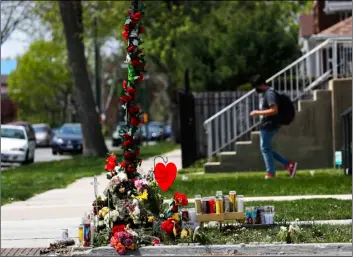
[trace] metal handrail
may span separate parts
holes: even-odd
[[[348,59],[351,48],[346,46],[346,42],[351,42],[350,38],[346,37],[338,39],[336,38],[328,39],[320,44],[274,75],[265,81],[268,83],[272,82],[273,87],[278,83],[280,91],[282,86],[285,93],[289,93],[293,102],[295,102],[304,96],[310,94],[313,89],[329,79],[331,77],[336,78],[349,75],[346,70],[351,65]],[[204,121],[203,125],[206,129],[208,146],[208,157],[210,158],[214,153],[218,153],[225,148],[241,137],[246,135],[261,123],[257,118],[242,118],[247,116],[250,109],[257,108],[254,104],[260,103],[258,97],[253,89],[238,99]],[[346,52],[339,52],[343,54],[338,55],[338,49]]]
[[[265,81],[268,83],[280,75],[292,68],[296,65],[303,61],[311,55],[323,48],[333,41],[340,42],[349,41],[353,39],[346,37],[345,38],[335,39],[328,39],[311,50],[283,69]],[[216,118],[222,114],[247,97],[256,91],[253,89],[246,94],[241,97],[218,112],[209,118],[204,121],[204,126],[212,120]]]

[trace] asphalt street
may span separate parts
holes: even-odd
[[[58,161],[60,160],[72,158],[73,157],[69,154],[59,155],[53,155],[50,147],[40,147],[35,149],[35,163],[41,162]],[[120,149],[120,147],[113,147],[112,145],[112,141],[110,140],[106,140],[106,144],[110,152],[111,151],[116,151]],[[1,163],[1,170],[5,170],[9,168],[10,167],[15,167],[20,165],[18,164],[13,164]],[[155,144],[155,142],[149,142],[149,146]]]

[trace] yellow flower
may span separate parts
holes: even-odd
[[[148,222],[151,223],[154,221],[154,217],[153,216],[149,216],[148,218]]]
[[[105,215],[109,213],[109,208],[107,207],[103,207],[101,211],[102,211],[102,217],[107,216]]]
[[[148,194],[147,190],[143,190],[145,191],[137,197],[142,200],[147,200],[148,198]]]
[[[181,232],[180,237],[183,238],[187,238],[189,236],[189,232],[185,229],[184,228]]]
[[[179,214],[178,213],[174,213],[171,218],[178,222],[179,220],[180,222]]]

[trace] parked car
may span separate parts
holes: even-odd
[[[159,122],[150,122],[146,125],[145,123],[144,126],[142,128],[142,132],[144,140],[149,141],[157,141],[164,140],[165,138],[164,127],[163,123]]]
[[[165,139],[167,139],[171,137],[172,135],[172,130],[171,125],[165,125],[164,129],[165,135]]]
[[[35,155],[35,138],[30,136],[28,131],[25,126],[13,125],[1,125],[1,162],[19,163],[26,164],[33,163]]]
[[[56,156],[57,153],[62,154],[65,152],[74,153],[82,153],[83,151],[83,140],[82,129],[81,124],[77,123],[64,123],[60,128],[57,135],[53,138],[52,145],[52,154]]]
[[[121,139],[119,135],[119,131],[125,126],[125,123],[124,122],[120,122],[116,127],[112,135],[112,145],[113,147],[117,147],[117,146],[121,145]],[[138,144],[140,144],[141,143],[143,139],[141,131],[141,125],[138,130],[136,132],[134,136],[134,141]]]
[[[31,142],[32,142],[34,138],[34,142],[36,141],[34,128],[33,127],[31,123],[24,121],[16,121],[14,122],[9,123],[6,125],[12,125],[21,126],[25,127],[26,130]]]
[[[36,141],[36,145],[39,146],[44,146],[48,147],[51,146],[53,135],[53,133],[49,125],[47,124],[34,124],[33,126],[35,133]]]
[[[59,134],[59,128],[54,128],[52,129],[53,137],[54,137]]]

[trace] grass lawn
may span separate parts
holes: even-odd
[[[288,201],[281,201],[245,202],[245,207],[256,206],[262,206],[271,205],[275,207],[275,221],[279,222],[284,221],[293,221],[297,219],[304,221],[317,220],[329,220],[352,219],[352,200],[322,199],[302,199],[304,200]]]
[[[1,173],[1,205],[14,201],[25,200],[39,193],[58,188],[64,188],[79,178],[87,177],[104,173],[105,158],[97,157],[88,157],[78,156],[71,159],[65,160],[41,163],[35,163],[27,166],[23,166],[6,171]],[[148,146],[141,146],[141,158],[145,159],[153,156],[163,154],[179,147],[169,142],[164,142],[164,143]]]
[[[352,178],[344,175],[342,171],[332,170],[316,170],[314,174],[311,174],[310,171],[297,171],[296,177],[292,179],[284,172],[278,172],[276,179],[270,180],[264,180],[264,172],[230,173],[204,174],[192,174],[196,171],[201,171],[197,168],[193,169],[182,170],[169,191],[165,195],[170,197],[176,190],[185,194],[191,199],[197,194],[204,196],[208,196],[215,195],[217,190],[222,190],[225,194],[234,189],[239,194],[246,196],[275,196],[298,195],[306,195],[341,194],[352,194]],[[187,180],[182,179],[183,176],[187,176]]]
[[[279,236],[280,227],[274,227],[269,229],[244,229],[239,228],[234,230],[230,230],[226,232],[221,232],[214,228],[206,228],[205,230],[207,237],[211,239],[211,244],[230,244],[249,243],[258,242],[267,243],[280,242],[282,241]],[[334,242],[348,243],[352,242],[352,225],[314,225],[310,227],[302,227],[300,233],[293,237],[293,243],[336,243]]]

